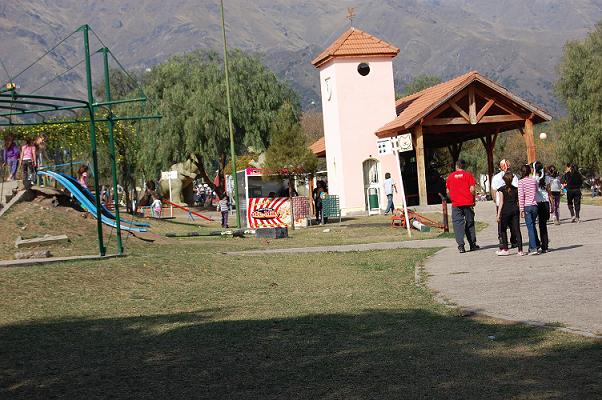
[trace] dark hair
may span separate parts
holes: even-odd
[[[506,191],[509,193],[512,187],[512,182],[514,178],[514,175],[510,172],[506,172],[502,177],[506,187]]]
[[[88,171],[88,166],[86,165],[82,165],[78,170],[78,172],[77,170],[78,175],[82,175],[83,173]]]
[[[521,177],[521,179],[529,176],[531,172],[531,169],[530,165],[526,164],[527,165],[522,165],[520,169]]]
[[[566,165],[570,167],[570,169],[571,174],[575,174],[579,172],[578,166],[575,164],[570,164],[570,166],[568,164]]]
[[[556,178],[558,177],[558,172],[555,166],[554,165],[550,165],[547,167],[548,173],[551,177]]]
[[[540,161],[536,161],[534,164],[534,169],[537,176],[539,188],[543,190],[546,189],[545,170],[543,165]]]
[[[388,172],[386,173],[385,174],[385,179],[389,179],[391,176],[392,175]]]
[[[466,161],[462,159],[458,159],[455,164],[455,167],[461,169],[465,169],[466,167]]]

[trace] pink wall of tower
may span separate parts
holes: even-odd
[[[334,58],[320,67],[320,75],[329,193],[339,195],[343,215],[362,213],[367,211],[366,197],[364,185],[363,162],[372,157],[380,162],[379,168],[380,204],[383,210],[386,206],[386,199],[383,186],[385,172],[390,172],[396,183],[400,182],[396,157],[392,155],[378,155],[376,133],[378,129],[395,118],[395,98],[392,63],[392,57],[372,56],[363,56],[352,58]],[[361,62],[369,65],[371,71],[365,76],[359,75],[358,66]],[[401,205],[401,197],[399,194],[393,197],[396,204]]]

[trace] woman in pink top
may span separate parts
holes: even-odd
[[[35,177],[35,170],[37,166],[36,160],[37,160],[36,148],[31,138],[27,138],[24,145],[21,147],[19,163],[22,167],[23,175],[23,180],[26,187],[30,187]]]
[[[528,255],[539,255],[537,247],[538,237],[536,228],[536,224],[538,213],[536,197],[537,191],[537,182],[531,175],[531,169],[529,165],[522,165],[520,172],[521,178],[518,183],[519,209],[527,227],[529,240],[529,250]]]

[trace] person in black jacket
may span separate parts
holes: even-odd
[[[571,222],[580,222],[581,196],[582,198],[581,188],[583,184],[583,178],[578,169],[577,165],[573,164],[567,164],[567,170],[563,177],[563,184],[567,192],[567,200],[568,206],[571,216]]]

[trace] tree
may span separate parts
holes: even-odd
[[[318,140],[324,136],[323,116],[322,112],[316,111],[307,111],[302,114],[300,122],[302,129],[310,144]]]
[[[596,171],[602,171],[602,23],[599,23],[585,40],[568,42],[565,46],[563,56],[559,66],[559,79],[556,84],[555,89],[557,94],[567,109],[567,116],[559,120],[554,129],[559,133],[559,153],[567,160]]]
[[[199,168],[200,175],[216,193],[221,194],[225,191],[224,169],[227,164],[230,148],[225,80],[222,60],[217,53],[210,51],[197,51],[181,56],[177,56],[156,67],[146,77],[145,92],[149,98],[149,106],[164,117],[158,122],[146,122],[142,128],[140,158],[141,164],[149,176],[153,176],[170,165],[191,158]],[[270,125],[281,106],[286,102],[290,102],[294,114],[298,117],[300,107],[295,93],[287,86],[279,81],[273,73],[263,65],[259,57],[236,50],[229,56],[235,149],[237,154],[244,154],[250,146],[257,152],[262,152],[268,146]],[[220,184],[215,185],[210,173],[215,170]]]
[[[270,175],[274,175],[288,180],[289,194],[291,209],[292,226],[294,227],[294,213],[292,199],[294,188],[295,178],[302,175],[315,173],[317,165],[317,158],[308,147],[307,139],[303,132],[303,130],[296,117],[294,108],[291,104],[285,103],[279,111],[270,128],[271,143],[266,153],[263,166]]]
[[[441,78],[437,76],[433,76],[424,74],[422,74],[413,78],[413,80],[406,85],[403,90],[401,96],[397,96],[398,98],[407,96],[418,92],[442,82]]]

